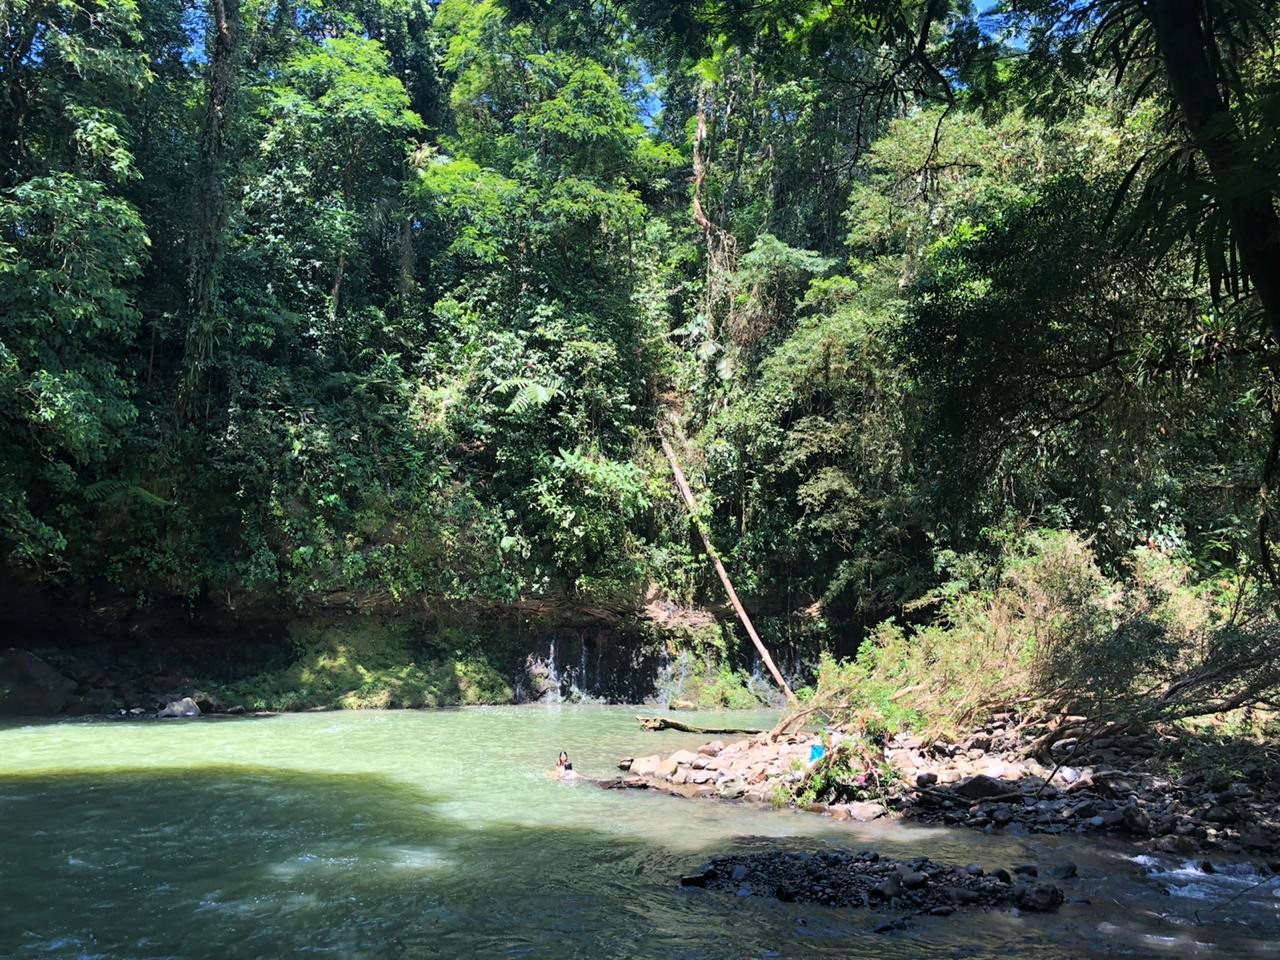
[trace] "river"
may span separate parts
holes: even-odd
[[[1136,861],[1132,848],[1082,840],[995,835],[891,823],[837,824],[816,816],[594,788],[586,783],[559,783],[546,775],[562,747],[585,775],[610,776],[618,757],[694,746],[702,738],[678,733],[644,733],[628,708],[565,706],[430,711],[316,713],[233,719],[11,723],[0,728],[0,958],[432,958],[475,957],[618,958],[1024,958],[1078,960],[1082,957],[1280,957],[1280,895],[1241,866],[1209,876],[1174,860]],[[678,888],[676,880],[717,852],[773,843],[811,849],[830,844],[986,866],[1074,861],[1082,877],[1066,886],[1068,896],[1088,898],[1045,916],[995,912],[920,919],[904,932],[873,934],[881,915]],[[738,714],[734,722],[767,724],[773,716]],[[700,722],[721,723],[726,716],[700,715]]]

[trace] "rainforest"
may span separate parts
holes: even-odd
[[[347,777],[382,778],[367,800],[380,837],[374,874],[437,861],[452,812],[485,788],[469,768],[426,826],[404,819],[408,798],[437,784],[399,779],[408,758],[385,720],[448,752],[448,728],[499,754],[526,733],[550,767],[563,729],[609,791],[573,809],[617,819],[625,864],[744,897],[782,890],[726,955],[828,955],[850,931],[805,945],[785,904],[808,898],[808,860],[694,862],[645,852],[674,793],[859,822],[902,818],[953,828],[1098,835],[1160,855],[1246,857],[1251,892],[1280,870],[1280,599],[1274,495],[1280,459],[1280,11],[1261,0],[0,0],[0,715],[0,796],[32,830],[103,771],[82,762],[102,751],[117,812],[181,787],[182,764],[144,760],[186,716],[200,762],[182,818],[199,820],[198,782],[289,798],[301,820],[272,837],[336,837],[330,860],[367,855],[338,822],[363,805]],[[451,947],[337,923],[328,946],[351,956],[628,954],[591,916],[558,954],[555,929],[520,942],[500,918],[450,915]],[[11,924],[0,910],[0,953],[96,956],[93,937],[30,902]],[[540,781],[529,816],[594,877],[602,836],[574,836]],[[203,956],[190,943],[133,941],[145,911],[132,900],[101,956]],[[903,859],[913,887],[880,898],[943,916],[967,899],[927,900],[944,868]],[[457,849],[480,901],[495,894],[490,870],[513,823]],[[662,934],[640,953],[676,956],[688,903],[646,888],[608,894],[662,901]],[[343,709],[343,740],[369,744],[368,769],[325,754],[319,719],[284,714]],[[1222,956],[1241,956],[1280,930],[1274,903],[1251,906]],[[1051,895],[981,887],[982,869],[954,880],[988,906],[1038,912]],[[307,926],[278,927],[251,955],[291,956]],[[0,858],[20,872],[47,854],[27,830]],[[216,730],[241,730],[264,766],[219,752]],[[515,870],[532,884],[555,848],[534,844]],[[829,865],[882,887],[875,860]],[[223,955],[245,934],[215,923],[206,934]],[[648,704],[648,735],[608,704]],[[506,772],[495,783],[517,806],[529,785]],[[981,951],[981,931],[964,927],[948,949]],[[763,837],[780,829],[763,809],[745,815]],[[200,838],[274,827],[231,821]],[[465,706],[475,711],[399,715],[388,709]],[[704,821],[707,836],[733,837],[728,821]],[[695,938],[687,956],[723,955]]]

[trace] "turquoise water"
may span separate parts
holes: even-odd
[[[561,706],[402,712],[317,713],[258,718],[160,722],[64,722],[0,727],[0,957],[222,958],[580,957],[584,958],[907,957],[1275,956],[1280,899],[1264,886],[1197,925],[1194,916],[1219,890],[1169,896],[1126,848],[879,823],[838,825],[817,816],[615,791],[546,776],[562,747],[585,775],[610,776],[618,757],[694,746],[703,738],[677,733],[645,734],[625,708]],[[1071,891],[1091,899],[1048,917],[995,913],[925,919],[891,936],[871,932],[884,916],[680,889],[677,878],[718,852],[769,843],[811,848],[830,844],[994,866],[1073,859],[1085,877]],[[772,715],[736,716],[733,723],[770,723]],[[1211,879],[1228,896],[1231,879]]]

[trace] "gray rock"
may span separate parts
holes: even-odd
[[[1236,822],[1239,818],[1239,812],[1235,807],[1218,804],[1211,807],[1205,815],[1205,819],[1213,823],[1228,824]]]
[[[918,788],[927,788],[935,785],[938,781],[938,774],[931,772],[924,772],[917,775],[916,780],[916,784]]]
[[[872,893],[877,895],[885,899],[892,899],[900,895],[902,887],[901,882],[897,876],[891,875],[879,883],[872,889]]]
[[[1141,808],[1136,806],[1129,806],[1124,809],[1122,822],[1125,829],[1130,833],[1141,836],[1151,835],[1151,820],[1149,814]]]
[[[1025,887],[1015,892],[1015,901],[1021,909],[1036,912],[1042,912],[1052,910],[1064,902],[1064,896],[1062,890],[1055,885],[1044,883],[1039,883],[1032,886]]]
[[[202,691],[193,691],[188,698],[194,702],[202,714],[207,714],[221,712],[222,708],[221,703],[215,695]]]
[[[647,757],[637,758],[632,761],[629,767],[629,772],[638,776],[646,776],[653,777],[656,773],[662,758],[656,755],[652,755]]]
[[[832,810],[842,808],[848,811],[848,819],[860,822],[875,820],[886,815],[886,809],[882,804],[868,801],[837,805],[833,805]]]
[[[8,649],[0,652],[0,715],[23,716],[47,716],[62,712],[69,705],[76,684],[39,657],[25,650]]]
[[[961,781],[953,789],[956,794],[967,799],[980,800],[993,798],[1010,792],[1011,785],[984,774],[979,774]]]
[[[745,787],[739,780],[727,780],[720,784],[718,791],[719,796],[724,799],[740,799],[745,793]]]
[[[201,716],[201,712],[195,701],[189,697],[185,697],[180,700],[172,701],[157,714],[159,718],[191,718]]]

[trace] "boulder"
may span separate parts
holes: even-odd
[[[1123,800],[1138,792],[1133,782],[1127,777],[1122,774],[1114,772],[1102,772],[1094,774],[1093,783],[1096,790],[1101,796],[1119,800]]]
[[[901,880],[903,887],[909,890],[917,890],[922,888],[928,883],[928,878],[926,874],[916,871],[910,871],[902,875]]]
[[[1151,819],[1148,813],[1139,806],[1129,806],[1124,809],[1123,826],[1128,832],[1139,836],[1148,836],[1151,832]]]
[[[719,785],[718,794],[721,798],[729,800],[741,798],[745,792],[745,787],[739,780],[727,780]]]
[[[629,772],[638,776],[646,776],[651,777],[656,774],[661,757],[654,755],[645,757],[637,758],[630,763]]]
[[[1212,823],[1227,824],[1233,823],[1240,819],[1240,813],[1238,809],[1233,806],[1228,805],[1216,804],[1209,809],[1204,815],[1204,819]]]
[[[967,799],[978,800],[989,799],[1009,793],[1011,789],[1011,785],[984,774],[979,774],[970,777],[957,784],[953,789],[956,794]]]
[[[855,821],[864,822],[877,819],[886,815],[887,811],[884,805],[876,802],[858,802],[841,805],[846,808],[850,819]]]
[[[192,700],[203,714],[215,713],[222,712],[222,704],[215,695],[202,691],[194,691],[189,695],[188,699]]]
[[[1097,815],[1098,811],[1098,807],[1096,803],[1090,799],[1086,799],[1073,808],[1074,815],[1083,819],[1089,819]]]
[[[895,875],[890,875],[874,886],[870,892],[875,895],[885,899],[893,899],[901,894],[902,885],[900,879]]]
[[[158,718],[188,718],[201,716],[201,710],[193,699],[189,697],[185,697],[179,700],[172,701],[158,713]]]
[[[699,755],[687,750],[679,750],[670,755],[670,760],[681,766],[686,766],[691,765],[699,759]]]
[[[37,656],[25,650],[8,649],[0,652],[0,714],[22,716],[45,716],[61,713],[70,703],[76,684]]]
[[[668,758],[660,761],[656,769],[656,776],[668,779],[674,778],[679,769],[679,765],[674,758]]]
[[[1062,890],[1054,885],[1046,883],[1038,883],[1030,886],[1021,887],[1014,892],[1015,903],[1022,909],[1034,912],[1040,912],[1052,910],[1064,902],[1064,896]]]
[[[68,710],[75,713],[84,714],[106,714],[115,712],[116,708],[115,697],[111,690],[103,688],[93,688],[78,697],[69,705]]]

